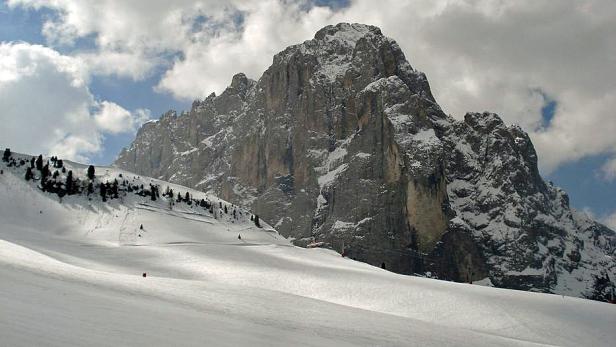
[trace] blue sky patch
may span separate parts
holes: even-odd
[[[558,103],[547,95],[543,94],[545,102],[544,105],[541,110],[542,120],[542,127],[545,128],[549,127],[553,118],[555,114]]]
[[[616,181],[609,182],[601,178],[600,167],[610,158],[606,155],[598,155],[584,158],[572,163],[565,164],[551,174],[544,177],[552,181],[569,193],[571,205],[577,209],[590,208],[599,218],[613,212],[616,205]]]

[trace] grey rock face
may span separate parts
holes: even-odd
[[[591,295],[594,277],[616,276],[616,239],[613,232],[569,208],[566,193],[542,180],[537,169],[537,156],[528,135],[518,127],[505,125],[497,115],[469,113],[462,122],[445,115],[433,98],[425,75],[413,69],[396,43],[382,34],[378,28],[359,24],[340,24],[320,29],[315,38],[280,52],[257,82],[241,74],[234,76],[231,84],[221,95],[194,102],[191,111],[178,115],[170,110],[158,121],[145,124],[130,147],[122,151],[116,162],[116,166],[214,193],[238,204],[248,206],[285,236],[292,237],[299,246],[317,242],[344,252],[349,256],[378,266],[384,262],[389,270],[404,273],[431,273],[435,276],[460,281],[490,278],[493,285],[574,295]]]
[[[456,211],[456,217],[450,220],[450,231],[471,236],[481,256],[480,264],[485,264],[492,283],[501,287],[592,297],[594,279],[607,275],[613,279],[616,266],[614,259],[616,242],[613,231],[591,220],[584,214],[570,208],[568,197],[561,189],[543,181],[537,169],[537,155],[527,134],[517,126],[506,126],[497,115],[487,113],[468,113],[464,120],[443,128],[443,138],[447,144],[447,190],[452,209]],[[466,261],[458,259],[458,264]]]

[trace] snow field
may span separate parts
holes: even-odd
[[[6,169],[0,178],[0,334],[9,346],[118,345],[316,345],[517,346],[521,345],[610,346],[616,339],[616,306],[575,298],[498,289],[399,275],[341,257],[331,250],[296,248],[269,227],[257,229],[246,214],[243,220],[233,220],[227,215],[217,220],[201,208],[178,203],[169,211],[167,201],[131,196],[105,203],[80,196],[65,197],[60,204],[57,196],[42,192],[24,180],[19,171]],[[112,179],[120,173],[128,179],[137,175],[110,168],[96,168],[100,179]],[[199,200],[203,194],[180,186],[170,185],[177,192],[189,191]],[[158,182],[163,191],[167,183],[141,177],[143,183]],[[77,173],[85,170],[85,166],[69,163]]]

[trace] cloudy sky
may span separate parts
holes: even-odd
[[[379,0],[262,0],[131,0],[0,0],[0,145],[31,153],[59,153],[65,157],[105,164],[111,162],[122,147],[128,144],[141,123],[170,109],[188,109],[192,100],[224,89],[234,73],[242,71],[256,80],[271,62],[273,54],[291,44],[310,39],[320,27],[341,22],[358,22],[376,25],[400,44],[414,68],[426,72],[435,96],[445,112],[460,118],[466,111],[495,111],[509,123],[518,123],[528,131],[538,150],[542,175],[568,190],[573,204],[616,228],[616,34],[616,2],[611,0]]]

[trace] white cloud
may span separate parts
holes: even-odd
[[[114,134],[123,132],[127,130],[127,126],[132,127],[132,120],[131,113],[114,103],[104,101],[101,102],[99,111],[94,116],[94,120],[99,128]]]
[[[87,87],[88,75],[83,63],[80,59],[63,55],[52,49],[38,45],[32,45],[25,43],[0,43],[0,125],[0,139],[5,146],[11,147],[16,151],[31,153],[56,154],[68,159],[83,159],[87,156],[101,151],[102,136],[106,133],[133,132],[138,122],[142,122],[147,113],[141,110],[132,113],[109,101],[96,101]]]
[[[616,179],[616,157],[612,158],[605,163],[601,168],[601,172],[604,179],[608,181],[612,181]]]
[[[8,5],[12,8],[19,6],[33,9],[48,8],[56,11],[55,16],[50,16],[43,25],[42,32],[51,46],[70,46],[80,38],[93,39],[97,48],[96,52],[81,53],[93,66],[93,71],[97,73],[125,76],[138,79],[146,76],[156,64],[161,63],[159,56],[176,52],[181,52],[188,46],[207,37],[198,38],[199,34],[193,32],[193,24],[197,18],[207,16],[206,27],[208,33],[214,33],[213,27],[219,27],[225,23],[229,17],[228,10],[234,1],[200,0],[178,0],[174,1],[158,0],[125,1],[119,0],[104,1],[90,0],[9,0]]]
[[[111,134],[115,134],[133,132],[146,121],[151,117],[150,111],[146,109],[139,109],[132,113],[118,105],[112,102],[107,101],[103,101],[97,104],[99,111],[93,115],[95,123],[100,130]]]
[[[583,208],[582,211],[584,213],[591,219],[595,220],[597,219],[595,214],[593,210],[589,207],[587,206]]]
[[[47,22],[43,31],[50,43],[66,44],[83,37],[95,37],[96,52],[80,53],[95,73],[143,78],[157,66],[167,69],[156,89],[183,99],[200,98],[214,91],[221,92],[234,74],[241,71],[257,79],[271,62],[272,55],[288,45],[308,39],[322,26],[343,21],[373,24],[398,41],[414,67],[426,73],[432,85],[433,93],[445,111],[459,118],[467,111],[491,110],[499,113],[507,122],[520,124],[530,133],[538,150],[543,171],[548,172],[564,163],[599,154],[616,154],[616,42],[616,2],[609,0],[560,1],[538,0],[499,1],[477,0],[351,0],[348,7],[337,11],[322,7],[313,7],[310,0],[264,1],[233,0],[221,1],[206,0],[159,1],[9,0],[9,6],[56,8],[58,15]],[[546,95],[559,103],[552,121],[544,127],[540,112]]]
[[[609,228],[616,231],[616,211],[615,211],[610,214],[599,215],[595,214],[593,210],[589,207],[584,207],[582,210],[590,219],[598,221]]]
[[[602,223],[608,227],[613,230],[616,230],[616,211],[615,211],[610,215],[609,215],[602,219]]]
[[[187,99],[202,98],[214,91],[219,93],[227,87],[235,73],[242,72],[255,79],[259,77],[271,63],[273,55],[288,46],[311,38],[315,32],[331,20],[332,11],[323,7],[312,8],[308,11],[302,10],[302,3],[287,2],[284,6],[279,1],[262,1],[238,4],[238,11],[245,14],[241,27],[234,31],[220,32],[213,36],[187,45],[183,52],[184,57],[175,61],[173,65],[165,74],[157,87],[161,91],[168,91],[178,98]]]
[[[571,91],[560,92],[558,110],[549,128],[531,133],[535,145],[542,156],[541,160],[548,169],[554,168],[562,163],[579,159],[588,156],[600,154],[616,154],[616,96],[616,90],[601,93],[602,95],[585,97]]]
[[[132,122],[132,126],[131,130],[133,131],[137,131],[139,127],[149,120],[152,119],[151,111],[149,109],[139,108],[141,109],[136,109],[133,113]]]
[[[135,80],[139,80],[149,76],[154,68],[158,65],[163,63],[162,60],[156,57],[144,57],[138,52],[126,52],[104,50],[95,52],[80,52],[74,55],[84,62],[90,73],[101,75],[113,75],[121,77],[128,77]]]

